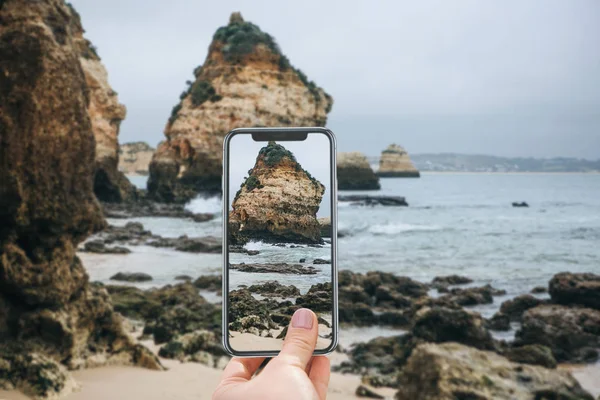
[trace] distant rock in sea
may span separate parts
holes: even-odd
[[[303,72],[293,67],[281,51],[274,38],[252,23],[245,21],[239,13],[233,13],[227,26],[219,28],[213,37],[205,63],[194,70],[195,79],[181,95],[180,100],[173,109],[165,130],[166,141],[159,144],[150,165],[148,188],[150,195],[158,200],[168,202],[186,202],[200,192],[211,193],[221,193],[222,157],[222,147],[224,135],[234,128],[242,127],[307,126],[324,126],[333,103],[332,97],[307,78]]]
[[[275,243],[322,243],[321,226],[316,217],[325,189],[324,185],[311,176],[309,172],[304,170],[291,152],[275,142],[271,142],[260,150],[254,166],[234,198],[229,216],[230,244],[243,244],[252,239]]]
[[[365,155],[359,152],[350,152],[346,153],[338,153],[337,158],[337,167],[338,189],[341,190],[379,190],[380,186],[379,179],[372,169]]]
[[[118,134],[121,122],[126,118],[126,107],[120,103],[117,94],[108,83],[108,74],[93,44],[83,36],[84,32],[80,17],[76,10],[69,4],[71,15],[70,23],[73,36],[73,45],[78,56],[84,73],[89,98],[88,111],[96,144],[95,157],[96,170],[94,181],[94,192],[99,200],[107,202],[117,202],[134,200],[136,196],[136,187],[118,170],[119,154]]]
[[[127,175],[149,175],[149,166],[155,149],[146,143],[141,141],[139,142],[124,143],[120,145],[119,152],[119,159],[118,170]]]
[[[156,369],[161,369],[159,360],[146,349],[135,344],[122,324],[122,318],[113,311],[109,296],[104,288],[89,283],[89,278],[76,252],[77,245],[93,231],[103,228],[105,223],[93,190],[95,141],[88,111],[88,92],[79,58],[73,12],[62,0],[5,0],[0,5],[0,108],[1,144],[0,151],[0,309],[0,387],[16,387],[35,397],[56,398],[73,389],[59,364],[75,369],[107,363],[134,364]]]
[[[398,145],[392,144],[382,151],[377,175],[381,177],[420,177],[420,173],[415,167],[405,149]]]

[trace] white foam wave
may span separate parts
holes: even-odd
[[[378,224],[371,226],[368,230],[370,233],[384,235],[399,234],[397,233],[416,231],[434,231],[441,230],[443,227],[436,225],[419,225],[399,223],[393,223],[391,224]]]
[[[190,211],[196,213],[209,213],[216,214],[221,213],[222,208],[222,204],[221,197],[217,196],[212,197],[208,197],[198,196],[186,204],[185,208]]]

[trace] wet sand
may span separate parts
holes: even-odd
[[[233,331],[230,331],[232,337],[229,338],[230,345],[236,350],[241,351],[257,351],[280,350],[283,344],[283,339],[277,339],[277,336],[282,332],[283,328],[270,330],[272,337],[271,338],[258,336],[251,333],[241,333]],[[326,339],[320,336],[317,338],[317,349],[324,349],[330,346],[331,342],[331,339]],[[319,332],[324,332],[323,335],[331,334],[331,328],[327,328],[325,325],[319,324]]]

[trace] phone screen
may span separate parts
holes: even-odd
[[[304,140],[284,141],[255,141],[251,133],[236,133],[227,140],[225,149],[226,181],[224,197],[226,202],[225,225],[226,244],[225,265],[226,318],[224,322],[224,338],[227,349],[237,355],[268,354],[280,351],[292,314],[299,308],[309,308],[317,314],[319,322],[319,334],[316,353],[326,353],[334,346],[337,320],[334,308],[335,236],[335,174],[332,168],[335,159],[333,137],[324,132],[309,132]]]

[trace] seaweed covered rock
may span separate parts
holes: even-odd
[[[254,24],[245,21],[239,13],[232,13],[229,24],[218,29],[214,35],[204,64],[194,70],[194,80],[180,96],[180,100],[175,106],[165,129],[166,140],[159,145],[150,164],[149,193],[156,199],[169,202],[184,202],[195,196],[199,192],[220,193],[221,187],[223,138],[232,128],[259,126],[324,126],[333,103],[333,99],[298,69],[294,68],[282,53],[274,38]]]
[[[159,351],[159,356],[170,359],[176,359],[182,361],[192,361],[202,363],[211,367],[218,367],[221,362],[229,359],[218,336],[213,332],[203,330],[190,333],[181,336],[165,344]]]
[[[518,346],[530,344],[540,344],[549,347],[558,362],[591,362],[597,360],[599,356],[598,349],[600,345],[600,311],[588,308],[573,308],[557,305],[542,305],[525,311],[522,317],[522,327],[516,332],[515,344]]]
[[[133,343],[123,326],[121,318],[113,309],[108,294],[103,288],[92,286],[80,259],[76,255],[76,248],[91,232],[101,229],[105,224],[93,190],[93,179],[95,171],[95,141],[87,109],[89,101],[85,78],[74,39],[73,12],[62,0],[5,0],[0,7],[0,104],[0,235],[0,343],[4,346],[19,345],[21,355],[36,353],[72,368],[101,365],[105,362],[142,365],[160,370],[161,365]]]
[[[284,242],[301,243],[321,243],[321,227],[316,217],[324,193],[325,187],[300,165],[293,154],[280,144],[269,142],[259,153],[254,166],[232,202],[232,210],[229,215],[230,244],[245,244],[249,239],[278,243]]]
[[[553,302],[565,305],[579,305],[600,310],[600,275],[589,273],[561,273],[556,275],[549,281],[549,291]]]
[[[337,158],[337,166],[338,189],[341,190],[379,190],[380,186],[379,179],[372,169],[365,155],[359,152],[351,152],[347,153],[338,153]]]
[[[514,363],[501,356],[491,352],[479,350],[456,343],[445,343],[443,344],[422,344],[415,348],[399,376],[398,391],[395,397],[398,400],[420,400],[433,399],[448,400],[457,399],[490,400],[494,399],[517,400],[544,399],[570,399],[593,400],[592,396],[582,388],[574,377],[569,372],[528,365]]]

